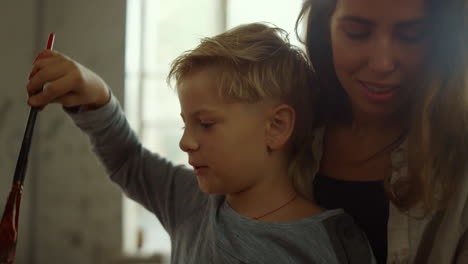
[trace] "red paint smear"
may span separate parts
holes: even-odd
[[[21,200],[23,186],[20,182],[16,182],[13,186],[8,198],[7,202],[0,225],[0,262],[9,264],[13,263],[15,257],[18,234],[19,212]]]

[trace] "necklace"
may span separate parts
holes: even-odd
[[[342,161],[342,164],[346,166],[350,166],[357,167],[361,166],[374,159],[384,154],[388,153],[392,151],[402,143],[407,135],[407,131],[406,130],[401,133],[401,134],[388,144],[383,147],[382,148],[363,159],[355,161]]]
[[[290,204],[297,198],[297,193],[295,193],[293,197],[288,201],[282,205],[275,209],[256,217],[254,217],[251,219],[258,220],[264,217],[274,213],[275,212],[276,212]]]
[[[355,162],[351,162],[354,163],[353,165],[359,166],[364,164],[373,159],[381,155],[388,153],[392,151],[401,144],[404,140],[407,134],[405,130],[404,132],[400,134],[397,138],[382,148],[378,151],[374,153],[365,159],[360,161]]]

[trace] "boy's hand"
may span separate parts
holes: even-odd
[[[39,54],[34,63],[32,70],[29,76],[29,81],[27,85],[27,89],[29,96],[28,104],[32,106],[43,107],[51,103],[59,103],[66,107],[83,106],[86,110],[99,108],[107,103],[110,98],[110,94],[106,84],[97,74],[71,59],[55,51],[45,50]],[[45,89],[41,90],[47,82]]]

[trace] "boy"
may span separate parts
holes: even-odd
[[[129,127],[116,99],[105,92],[105,84],[98,78],[76,89],[75,94],[82,94],[94,99],[85,103],[76,101],[65,106],[84,105],[79,113],[70,113],[76,124],[90,136],[94,150],[105,166],[113,181],[120,185],[126,194],[155,214],[172,237],[172,263],[374,263],[373,256],[365,236],[354,224],[352,219],[340,209],[324,211],[312,202],[309,163],[313,157],[311,147],[312,114],[309,105],[313,97],[314,82],[313,73],[302,52],[289,44],[283,30],[260,24],[250,24],[235,28],[212,38],[204,39],[198,47],[185,53],[174,61],[168,80],[175,80],[181,108],[181,116],[185,124],[184,133],[180,141],[180,148],[187,153],[192,170],[174,165],[143,147]]]

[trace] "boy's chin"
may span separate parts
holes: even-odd
[[[237,184],[235,183],[227,183],[221,180],[216,179],[216,180],[206,178],[202,177],[197,177],[198,186],[200,190],[204,193],[212,195],[225,195],[238,193],[243,191],[243,190],[242,186],[235,185]]]
[[[203,193],[210,195],[225,195],[226,193],[218,191],[208,191],[202,190]]]
[[[200,183],[200,180],[198,183],[200,190],[204,193],[212,195],[221,195],[226,194],[226,190],[223,189],[216,186],[214,186],[207,184]]]

